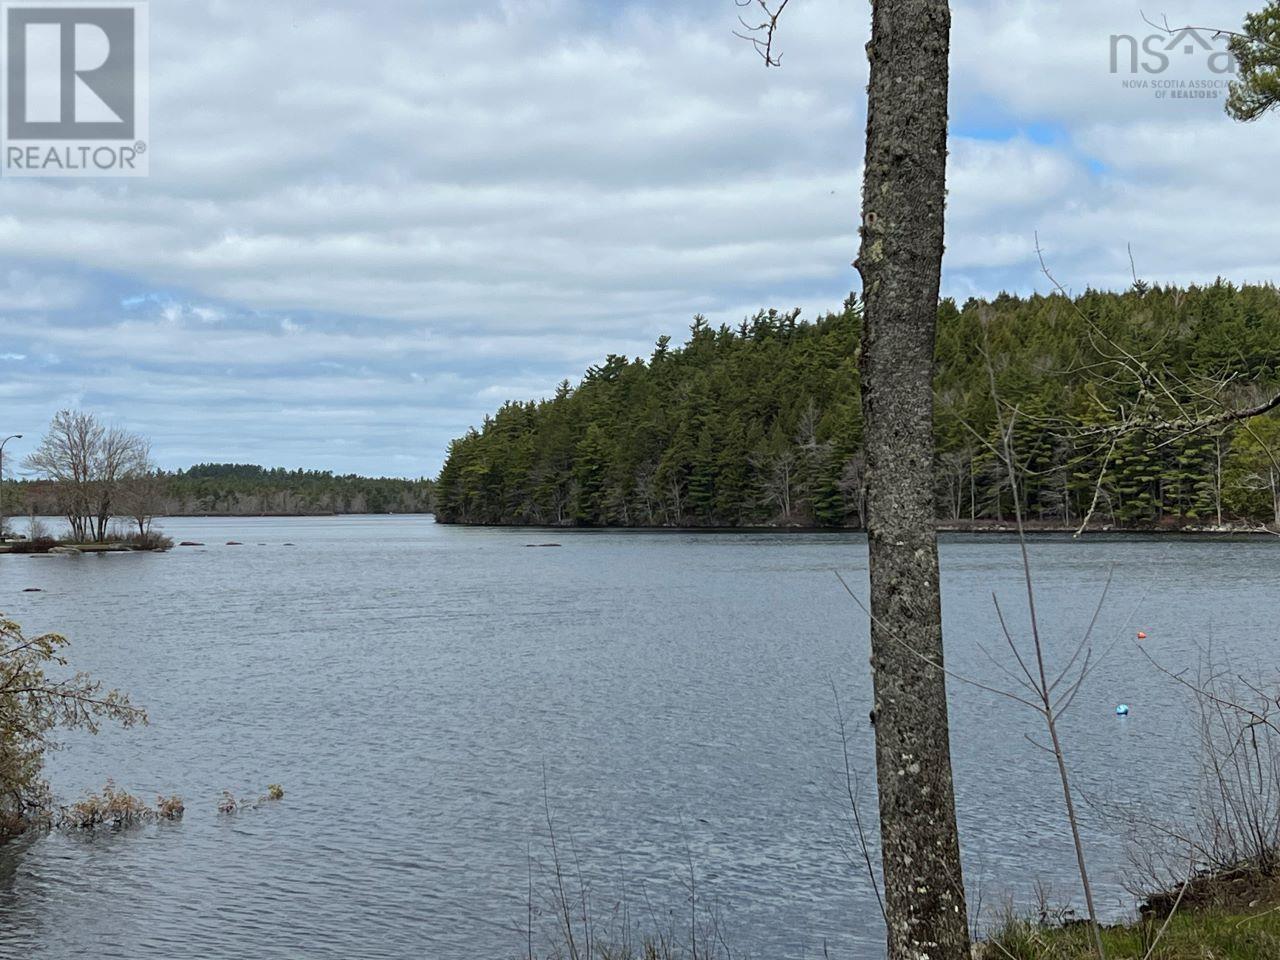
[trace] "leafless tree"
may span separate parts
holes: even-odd
[[[95,465],[95,473],[93,481],[94,535],[99,542],[106,539],[108,526],[117,509],[117,501],[127,484],[135,478],[152,472],[149,443],[142,437],[118,427],[108,427],[104,429]]]
[[[852,510],[857,519],[857,526],[862,529],[866,524],[867,488],[867,476],[866,459],[864,453],[859,451],[846,462],[839,482],[839,486],[847,504]]]
[[[657,466],[650,461],[638,469],[635,478],[635,494],[639,502],[643,504],[643,516],[645,525],[652,526],[655,522],[656,513],[654,505],[660,499],[657,487]]]
[[[56,414],[39,448],[23,461],[24,469],[39,473],[56,483],[56,498],[58,506],[69,522],[73,539],[88,541],[92,514],[91,499],[93,463],[104,432],[102,425],[91,415],[76,411],[63,410]]]
[[[941,477],[946,494],[947,511],[951,520],[958,521],[963,518],[966,500],[971,504],[971,514],[976,514],[975,496],[973,492],[974,480],[974,451],[971,447],[944,453],[939,459]]]
[[[136,525],[139,538],[146,538],[150,532],[153,519],[164,511],[166,488],[164,475],[153,466],[147,457],[141,469],[137,469],[123,479],[115,499],[115,512],[130,519]]]
[[[784,522],[792,517],[798,467],[796,452],[790,446],[770,451],[764,451],[752,456],[751,462],[760,478],[762,500],[764,504],[775,506]]]
[[[56,414],[39,448],[24,460],[24,469],[41,475],[54,482],[58,507],[69,522],[72,538],[81,542],[105,541],[115,499],[125,478],[149,470],[149,447],[142,437],[118,427],[107,427],[93,414],[81,411],[63,410]]]
[[[1030,663],[1022,656],[995,594],[993,598],[1002,633],[1018,666],[1018,671],[1008,672],[1030,695],[1032,706],[1042,717],[1049,741],[1048,745],[1035,744],[1053,756],[1059,775],[1067,819],[1071,834],[1095,948],[1099,960],[1105,957],[1093,891],[1088,870],[1075,799],[1058,722],[1069,708],[1095,665],[1091,643],[1093,632],[1110,587],[1110,576],[1083,639],[1060,673],[1055,676],[1048,666],[1046,645],[1042,637],[1019,489],[1019,467],[1013,443],[1016,410],[1002,433],[1001,456],[1008,472],[1014,495],[1014,505],[1025,583],[1032,641]],[[992,374],[992,389],[995,393],[995,380]]]

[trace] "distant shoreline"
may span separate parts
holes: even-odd
[[[816,526],[796,524],[725,526],[673,525],[614,525],[499,523],[473,523],[441,520],[431,511],[389,512],[306,512],[182,513],[154,517],[156,523],[172,520],[328,519],[342,517],[396,517],[435,518],[435,524],[449,527],[561,532],[771,533],[778,534],[852,533],[865,535],[867,528],[855,526]],[[1280,533],[1263,527],[1236,524],[1212,525],[1141,525],[1091,524],[1084,533],[1091,535],[1226,537],[1280,537]],[[987,535],[1013,535],[1018,532],[1015,522],[994,520],[962,521],[943,520],[937,523],[938,534]],[[1079,526],[1058,521],[1025,521],[1024,531],[1031,535],[1075,536]],[[50,515],[39,519],[57,520]]]
[[[507,523],[469,523],[437,520],[438,525],[453,527],[565,532],[633,532],[708,533],[792,533],[796,534],[835,533],[867,534],[866,527],[843,526],[773,525],[734,526],[677,526],[529,524]],[[1270,537],[1280,539],[1280,533],[1260,527],[1238,525],[1176,526],[1093,524],[1082,533],[1089,535],[1175,536],[1214,537]],[[1010,521],[939,521],[936,529],[939,534],[1017,535],[1017,525]],[[1030,535],[1076,535],[1080,527],[1055,521],[1026,521],[1024,531]]]
[[[243,519],[266,518],[326,518],[351,516],[364,517],[393,516],[432,516],[431,511],[359,512],[269,512],[215,513],[202,512],[193,513],[169,514],[152,518],[156,521],[190,519]]]

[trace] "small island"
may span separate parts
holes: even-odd
[[[172,540],[155,532],[144,543],[134,539],[114,540],[103,542],[78,543],[46,537],[31,539],[20,536],[0,542],[0,554],[49,555],[76,555],[93,553],[164,552],[173,546]]]
[[[203,516],[288,517],[357,514],[423,514],[431,512],[434,486],[431,480],[333,475],[327,471],[275,468],[233,463],[204,463],[170,472],[155,465],[147,437],[104,423],[92,412],[65,410],[56,414],[39,448],[21,463],[28,477],[0,482],[0,553],[32,555],[168,551],[174,542],[153,527],[154,518]],[[41,518],[56,517],[65,520],[65,531],[55,536]]]

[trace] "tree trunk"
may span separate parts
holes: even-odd
[[[1223,438],[1220,434],[1216,439],[1215,450],[1214,494],[1217,525],[1220,529],[1223,525],[1222,471],[1223,461]]]
[[[865,313],[862,364],[862,386],[870,483],[868,503],[877,774],[890,960],[969,960],[969,938],[954,802],[943,655],[934,493],[933,368],[944,227],[950,15],[946,0],[874,0],[861,250],[857,266],[862,276]]]
[[[1272,469],[1269,474],[1270,478],[1270,486],[1273,502],[1273,522],[1279,531],[1280,529],[1280,477],[1275,469]]]

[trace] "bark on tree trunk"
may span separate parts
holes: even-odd
[[[862,362],[862,386],[870,483],[868,503],[878,791],[890,960],[970,960],[969,936],[954,805],[943,654],[935,515],[932,375],[944,228],[950,17],[947,0],[873,0],[873,17],[861,251],[857,265],[863,279],[865,318]]]

